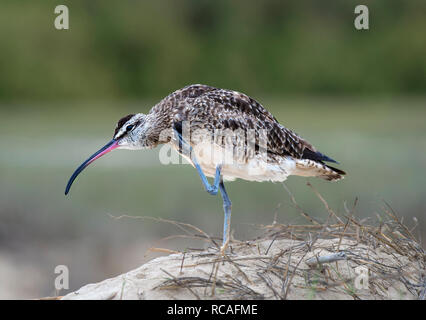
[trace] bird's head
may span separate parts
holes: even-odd
[[[114,131],[113,138],[117,143],[117,148],[126,149],[136,150],[141,149],[147,147],[146,134],[148,129],[147,116],[144,114],[141,113],[137,114],[130,114],[122,118],[118,121]]]
[[[140,113],[138,114],[130,114],[120,119],[117,123],[112,140],[107,143],[107,144],[92,155],[77,168],[70,178],[66,187],[65,194],[68,194],[72,184],[77,177],[88,165],[104,155],[115,149],[125,149],[136,150],[151,147],[147,138],[147,133],[149,126],[146,115]]]

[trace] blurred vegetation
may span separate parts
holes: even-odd
[[[357,31],[354,27],[354,7],[363,2],[351,0],[306,1],[250,0],[226,1],[189,0],[125,1],[75,0],[71,1],[33,0],[29,1],[2,0],[0,4],[0,101],[20,101],[78,99],[133,99],[159,97],[190,83],[202,83],[239,90],[251,94],[348,94],[352,95],[389,94],[424,94],[426,86],[426,2],[422,0],[377,0],[367,2],[370,12],[370,31]],[[70,30],[59,31],[54,28],[54,7],[59,4],[67,4],[70,12]]]

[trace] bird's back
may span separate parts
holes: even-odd
[[[308,142],[292,131],[281,125],[275,117],[258,102],[245,94],[233,90],[221,89],[205,85],[198,84],[188,86],[171,93],[150,111],[163,116],[168,126],[183,123],[189,124],[191,133],[196,131],[213,133],[234,132],[243,132],[246,143],[242,145],[235,139],[235,135],[228,139],[219,134],[220,139],[215,139],[215,145],[221,147],[229,143],[234,147],[232,158],[235,158],[235,150],[243,154],[242,159],[238,158],[239,164],[224,167],[225,178],[227,169],[230,176],[250,180],[264,180],[281,181],[291,174],[307,176],[319,176],[328,180],[339,180],[345,172],[324,164],[325,161],[337,162],[319,152]],[[254,168],[261,166],[265,172],[261,177],[256,176]],[[213,175],[215,162],[205,168],[208,175]],[[196,137],[190,136],[190,144],[196,147]],[[242,166],[249,171],[241,174]],[[203,144],[202,149],[207,149]]]

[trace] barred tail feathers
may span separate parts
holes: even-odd
[[[341,170],[327,165],[319,162],[307,159],[296,160],[296,163],[294,175],[305,176],[312,176],[321,178],[328,181],[336,181],[340,180],[344,178],[345,172]]]

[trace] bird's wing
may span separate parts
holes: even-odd
[[[175,107],[175,112],[172,123],[179,122],[183,120],[191,120],[191,126],[208,129],[232,129],[252,130],[256,133],[255,138],[256,148],[266,146],[267,152],[281,156],[289,156],[299,159],[308,159],[320,162],[324,161],[337,162],[319,152],[318,152],[314,146],[294,132],[280,124],[276,118],[258,102],[252,98],[240,92],[198,84],[188,86],[176,91],[167,97],[164,101],[170,101]],[[258,134],[266,132],[263,136],[266,137],[266,141]]]
[[[184,102],[185,107],[181,109],[179,119],[184,120],[191,120],[191,127],[196,126],[201,128],[212,129],[251,130],[255,133],[256,145],[266,146],[269,153],[274,153],[282,156],[289,155],[295,158],[301,159],[305,153],[316,154],[317,152],[314,147],[295,133],[281,125],[275,117],[259,103],[255,100],[244,94],[234,91],[204,86],[202,89],[198,86],[194,88],[188,87],[190,91],[199,93],[199,96],[193,98],[194,94],[186,96],[189,98]],[[267,137],[266,141],[262,141],[261,132],[264,133],[263,137]]]

